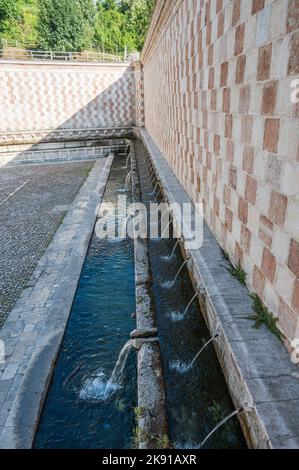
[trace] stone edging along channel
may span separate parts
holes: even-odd
[[[30,280],[30,288],[24,289],[0,332],[0,339],[5,342],[5,364],[1,364],[0,389],[0,449],[31,449],[55,362],[59,351],[71,309],[97,215],[97,210],[104,194],[114,156],[110,154],[108,158],[104,158],[97,161],[71,206],[63,222],[54,236],[47,250],[40,260]]]
[[[136,434],[140,449],[153,449],[162,448],[165,441],[169,441],[168,434],[168,427],[166,411],[166,404],[165,387],[161,360],[155,309],[151,292],[151,277],[147,239],[134,238],[136,308],[136,319],[137,329],[131,333],[134,348],[138,351],[137,368],[138,392],[138,405],[136,419],[138,424]],[[136,159],[134,149],[134,143],[131,144],[132,193],[132,202],[141,202],[141,191]]]
[[[263,325],[258,329],[253,328],[252,316],[252,301],[249,290],[240,284],[230,273],[220,247],[204,222],[202,247],[194,250],[185,250],[184,233],[181,242],[181,248],[184,256],[189,258],[187,265],[194,287],[198,294],[198,300],[207,325],[212,336],[217,332],[219,336],[213,343],[226,380],[235,407],[243,411],[238,415],[249,448],[299,448],[299,368],[293,363],[284,345]],[[158,179],[165,201],[172,203],[193,203],[181,185],[164,157],[146,130],[142,129],[135,134],[143,143],[145,154],[150,158]]]

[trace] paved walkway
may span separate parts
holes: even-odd
[[[41,409],[45,398],[53,366],[59,350],[69,315],[96,218],[96,210],[103,196],[113,156],[97,161],[93,169],[73,203],[47,250],[40,260],[30,279],[30,287],[23,291],[0,332],[0,340],[5,341],[5,363],[0,364],[0,448],[31,448]],[[62,197],[60,203],[65,201]]]
[[[2,167],[0,173],[0,245],[1,249],[0,262],[0,326],[1,326],[26,283],[44,250],[62,221],[69,206],[72,202],[95,162],[85,162],[83,163],[70,163],[55,165],[25,165],[14,167]]]

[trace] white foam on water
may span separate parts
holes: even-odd
[[[183,362],[179,360],[175,360],[171,362],[170,363],[169,365],[170,369],[175,370],[181,374],[183,374],[187,372],[190,368],[190,364],[183,363]]]
[[[97,377],[90,378],[86,381],[83,387],[80,392],[80,398],[84,400],[94,400],[105,401],[114,393],[120,388],[120,386],[111,382],[111,381],[107,379],[103,371],[99,371],[96,376]]]

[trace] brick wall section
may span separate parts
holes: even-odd
[[[78,129],[132,126],[135,122],[138,113],[138,120],[142,119],[142,109],[138,108],[143,105],[139,96],[140,92],[135,87],[140,87],[142,80],[139,64],[130,66],[121,64],[91,65],[65,64],[2,63],[0,65],[0,132],[5,133],[22,131],[26,130],[33,131],[53,130],[58,128],[65,129]]]
[[[240,261],[247,274],[248,286],[256,291],[275,315],[279,317],[279,323],[289,339],[299,336],[298,320],[299,316],[299,153],[298,146],[299,124],[299,105],[291,104],[291,81],[299,77],[299,0],[159,0],[156,9],[141,59],[144,67],[145,126],[169,162],[188,193],[196,201],[203,200],[206,221],[220,243],[236,262]]]

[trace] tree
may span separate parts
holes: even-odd
[[[86,25],[80,2],[77,0],[41,0],[38,18],[38,38],[39,46],[44,49],[59,51],[79,51],[83,49],[86,43],[85,30]]]
[[[8,30],[11,28],[14,22],[19,20],[20,21],[22,16],[21,13],[21,4],[20,0],[0,0],[0,32],[2,32]]]
[[[150,22],[154,7],[155,7],[156,0],[122,0],[120,8],[126,11],[127,23],[127,27],[131,32],[135,39],[137,48],[138,50],[142,50]]]
[[[118,51],[122,50],[126,47],[133,49],[136,47],[133,36],[126,29],[126,23],[124,15],[116,8],[106,10],[107,5],[103,3],[98,5],[98,11],[95,28],[94,40],[97,46],[103,47],[106,52],[115,53],[117,49]]]

